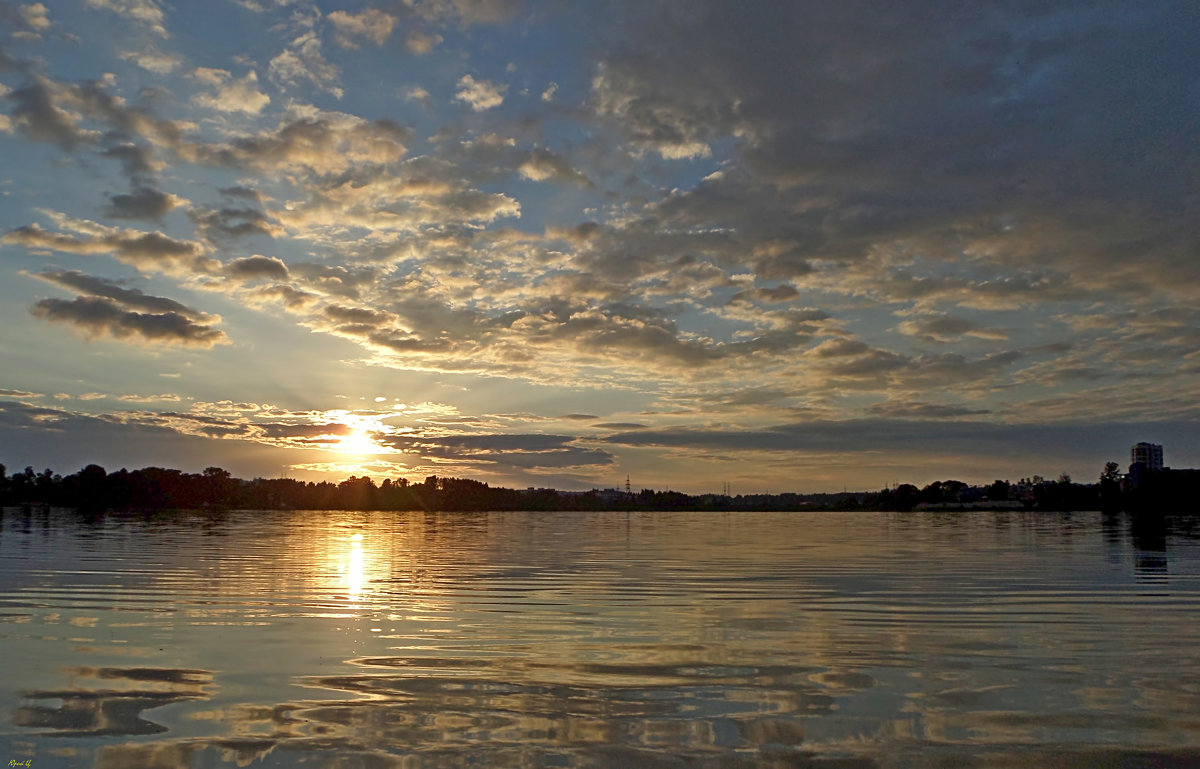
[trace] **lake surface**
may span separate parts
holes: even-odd
[[[86,516],[70,511],[9,510],[0,519],[0,760],[26,762],[31,767],[171,768],[176,767],[806,767],[828,769],[891,767],[1200,767],[1200,522],[1183,518],[1142,522],[1090,513],[420,513],[252,512]]]

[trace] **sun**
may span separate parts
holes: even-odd
[[[346,435],[342,436],[334,446],[334,449],[342,453],[360,456],[380,453],[380,448],[373,439],[370,432],[361,428],[352,428]]]

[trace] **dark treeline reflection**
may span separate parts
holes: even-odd
[[[1108,467],[1097,484],[1078,484],[1063,474],[1054,482],[1037,476],[1014,483],[998,480],[988,485],[972,486],[957,480],[936,481],[920,488],[908,483],[876,492],[813,494],[690,495],[668,490],[562,492],[549,488],[509,489],[470,479],[430,476],[420,483],[388,478],[377,484],[371,477],[352,477],[340,482],[306,482],[287,478],[243,480],[216,466],[197,474],[157,467],[109,472],[95,463],[65,477],[47,469],[38,474],[31,466],[10,476],[0,463],[0,505],[38,504],[93,509],[141,509],[145,510],[210,508],[471,511],[496,510],[843,510],[906,511],[916,509],[999,509],[1200,512],[1200,470],[1144,472],[1137,487],[1110,479]]]

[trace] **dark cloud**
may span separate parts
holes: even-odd
[[[1110,8],[1079,0],[1047,6],[1014,1],[986,5],[968,0],[917,6],[857,0],[848,3],[768,2],[749,9],[723,2],[645,3],[626,17],[593,79],[592,107],[637,147],[666,157],[701,156],[722,140],[736,136],[742,166],[662,202],[656,216],[717,222],[780,244],[755,267],[760,276],[802,276],[814,258],[853,260],[911,239],[922,259],[957,259],[965,251],[985,257],[1003,276],[1057,265],[1078,297],[1097,287],[1144,296],[1147,287],[1200,284],[1200,272],[1186,256],[1195,236],[1183,225],[1197,213],[1190,190],[1200,159],[1182,112],[1194,85],[1191,74],[1200,7],[1172,0],[1148,3],[1116,22]],[[1140,261],[1156,264],[1153,275],[1128,269],[1126,244],[1134,244]],[[983,294],[1012,292],[1018,286],[990,283],[975,287]],[[1054,287],[1034,283],[1025,286],[1037,300]]]
[[[473,180],[493,180],[516,174],[528,180],[572,184],[591,189],[594,185],[584,172],[573,166],[569,160],[557,152],[544,147],[528,148],[514,138],[488,133],[473,138],[456,142],[444,142],[440,155]]]
[[[341,297],[347,300],[358,300],[362,292],[375,286],[383,274],[380,268],[368,265],[360,266],[351,266],[324,263],[300,262],[289,265],[289,270],[294,277],[304,282],[307,287],[325,294]]]
[[[258,191],[252,188],[241,186],[234,186],[219,189],[219,191],[224,195],[231,198],[250,201],[259,204],[263,203],[265,199],[263,195]]]
[[[110,204],[105,211],[106,215],[112,218],[127,219],[140,219],[159,221],[181,202],[176,196],[148,187],[137,187],[130,193],[109,196]]]
[[[783,284],[772,288],[757,288],[740,291],[734,294],[730,299],[730,303],[755,301],[773,303],[787,302],[799,297],[800,293],[793,285]]]
[[[1025,351],[1009,350],[974,358],[954,353],[920,356],[910,360],[910,370],[903,373],[903,386],[914,389],[949,388],[964,384],[972,384],[986,389],[996,387],[995,376],[1008,369],[1016,362],[1026,356]]]
[[[934,314],[936,315],[916,316],[901,323],[898,328],[902,333],[916,337],[927,342],[948,343],[967,335],[979,338],[987,338],[999,340],[1007,339],[1008,335],[1000,329],[981,327],[979,323],[964,317],[946,314]]]
[[[94,462],[111,470],[124,467],[168,466],[199,473],[207,466],[223,466],[241,477],[279,477],[285,471],[287,458],[280,450],[242,441],[214,440],[195,434],[184,434],[164,423],[145,422],[128,413],[89,415],[58,409],[41,408],[11,401],[0,401],[0,462],[11,466],[31,464],[40,467],[50,466],[65,474]]]
[[[68,153],[96,144],[101,140],[115,144],[107,150],[130,168],[151,163],[133,159],[129,146],[137,147],[135,139],[148,141],[152,145],[179,150],[182,146],[183,129],[176,122],[156,118],[146,104],[130,104],[124,98],[108,93],[109,79],[71,83],[59,82],[40,74],[33,74],[26,84],[6,96],[15,105],[11,113],[13,123],[28,139],[55,144]]]
[[[341,172],[355,164],[389,163],[399,160],[406,152],[405,144],[410,136],[409,130],[389,120],[382,119],[370,121],[336,113],[328,113],[313,117],[306,117],[284,122],[277,129],[252,136],[235,137],[227,143],[191,145],[181,150],[186,155],[202,163],[237,168],[274,170],[301,169],[320,174]]]
[[[288,278],[289,271],[285,263],[277,257],[268,257],[260,255],[238,258],[231,261],[225,265],[225,273],[230,277],[245,281],[263,279],[280,280]]]
[[[281,284],[275,284],[264,286],[259,286],[250,290],[246,297],[253,303],[259,304],[266,303],[280,303],[289,309],[298,311],[311,306],[319,301],[319,297],[315,294],[301,290],[289,285]]]
[[[947,457],[980,456],[1017,460],[1030,465],[1061,462],[1064,457],[1075,457],[1080,443],[1112,451],[1123,450],[1146,434],[1181,436],[1190,428],[1181,424],[1129,423],[1000,424],[973,420],[936,421],[913,419],[874,418],[839,421],[813,421],[755,430],[655,429],[615,433],[596,440],[612,445],[734,452],[772,451],[830,455],[869,452],[893,452],[898,457],[910,457],[916,454],[939,455]]]
[[[127,142],[107,148],[101,152],[102,156],[112,158],[120,162],[123,169],[127,176],[134,179],[142,179],[152,172],[158,170],[160,165],[155,159],[153,148],[138,145],[131,142]]]
[[[10,115],[12,122],[26,137],[36,141],[52,143],[67,151],[72,151],[82,145],[93,144],[99,139],[99,132],[82,128],[76,115],[58,105],[55,91],[57,85],[44,77],[34,77],[30,82],[3,97],[13,103]]]
[[[74,230],[75,234],[48,231],[35,223],[11,230],[0,237],[0,242],[78,254],[110,253],[120,261],[145,270],[191,274],[210,272],[215,265],[214,261],[204,256],[204,249],[199,243],[176,239],[159,232],[147,232],[135,230],[123,230],[87,221],[74,220],[58,215],[56,219],[66,228]]]
[[[127,288],[106,279],[87,275],[77,271],[59,271],[38,272],[35,277],[79,293],[113,300],[126,308],[160,314],[172,313],[196,320],[206,320],[208,315],[168,298],[148,295],[138,289]]]
[[[68,323],[82,330],[90,337],[109,336],[123,340],[133,340],[147,343],[168,344],[206,348],[228,341],[223,331],[195,321],[179,312],[145,313],[129,310],[108,298],[94,297],[77,297],[73,300],[45,299],[38,301],[31,310],[35,316],[54,322]]]
[[[746,386],[733,390],[716,392],[682,393],[675,396],[673,401],[683,404],[700,403],[705,409],[715,405],[725,407],[764,406],[778,403],[794,397],[796,393],[791,390],[767,386]]]
[[[390,323],[395,319],[391,314],[366,308],[352,307],[340,305],[328,305],[321,310],[324,316],[337,323],[344,324],[355,324],[367,326],[382,326]]]
[[[0,46],[0,72],[17,72],[24,73],[29,69],[30,62],[13,57],[3,46]]]
[[[430,436],[395,435],[378,438],[380,442],[408,452],[415,452],[426,458],[475,462],[523,468],[547,467],[552,468],[611,464],[614,458],[608,451],[591,449],[571,445],[575,439],[567,435],[489,434],[484,435]]]
[[[344,436],[350,434],[351,428],[341,423],[328,423],[324,424],[270,424],[262,425],[260,429],[265,436],[271,438],[314,438],[324,436]]]
[[[900,402],[889,401],[873,405],[867,409],[874,416],[907,420],[933,420],[985,415],[991,413],[989,409],[974,409],[963,406],[935,404],[916,402]]]
[[[863,353],[850,357],[840,357],[824,367],[824,371],[833,377],[848,378],[866,378],[873,379],[883,374],[907,367],[911,364],[911,357],[881,349],[871,349]]]
[[[201,236],[210,241],[255,236],[275,238],[284,235],[284,230],[263,212],[252,208],[242,208],[224,207],[219,209],[209,209],[193,208],[188,211],[188,216],[192,220]]]

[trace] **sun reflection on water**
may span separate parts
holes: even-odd
[[[363,592],[365,581],[365,558],[362,541],[364,536],[360,533],[354,533],[350,539],[350,548],[345,567],[346,586],[347,594],[351,601],[357,602]]]

